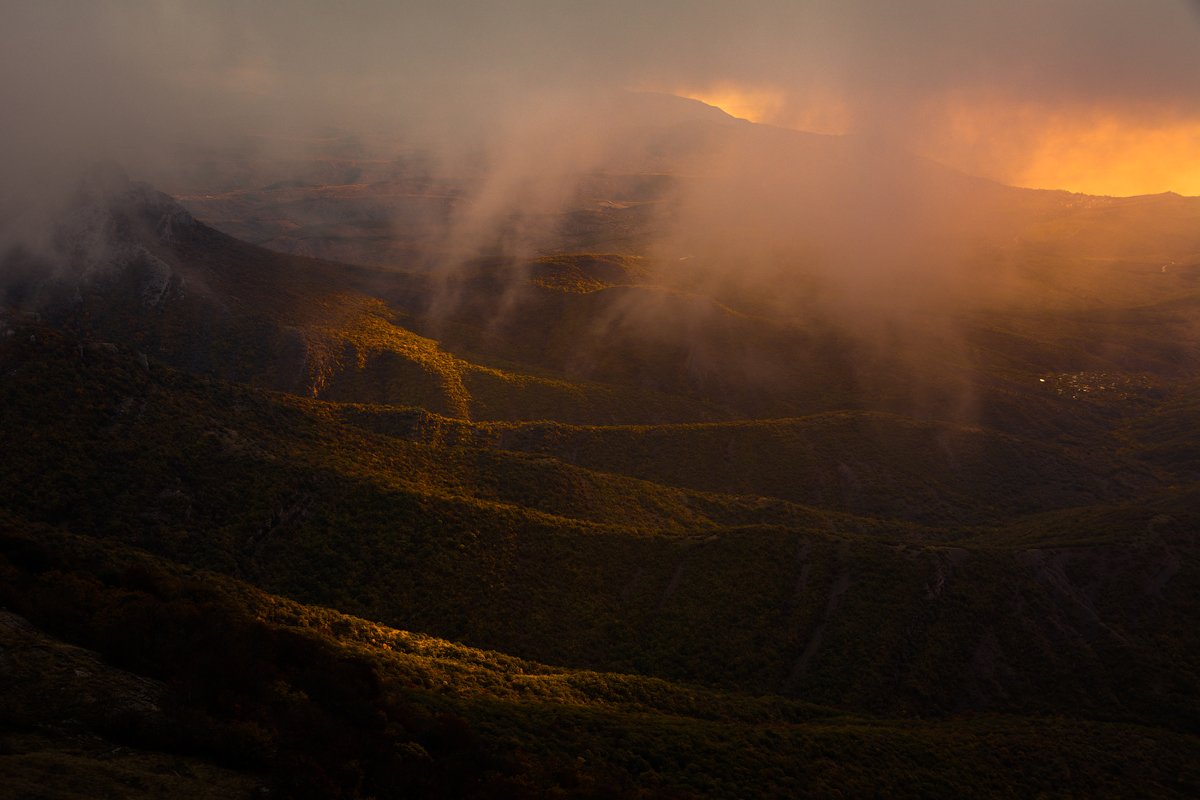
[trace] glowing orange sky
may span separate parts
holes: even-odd
[[[1181,122],[1159,126],[1153,126],[1112,118],[1083,125],[1050,127],[1042,135],[1023,166],[1015,172],[1011,182],[1019,185],[1050,188],[1064,188],[1091,194],[1131,195],[1172,191],[1186,195],[1200,195],[1200,121]]]
[[[1172,191],[1185,195],[1200,195],[1200,119],[1156,119],[1094,110],[1084,112],[1056,111],[1013,104],[947,101],[931,115],[935,121],[927,124],[905,144],[918,153],[964,171],[1017,186],[1067,190],[1089,194],[1124,196]],[[700,89],[679,90],[675,93],[714,105],[739,118],[821,133],[847,133],[854,129],[852,110],[831,93],[808,93],[803,103],[790,102],[783,91],[721,83]]]

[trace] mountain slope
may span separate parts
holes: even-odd
[[[82,782],[146,793],[188,793],[207,780],[218,797],[265,785],[284,796],[668,797],[1106,793],[1194,796],[1200,711],[1197,405],[1200,333],[1193,258],[1200,207],[1188,198],[1101,199],[1003,188],[850,142],[760,128],[686,103],[668,109],[645,99],[617,152],[629,170],[584,176],[560,206],[515,208],[516,226],[545,226],[544,247],[448,249],[412,237],[408,272],[359,267],[268,251],[204,225],[168,196],[114,174],[92,176],[43,247],[0,254],[0,621],[4,768],[31,792],[70,797]],[[931,187],[966,220],[929,249],[909,246],[904,187]],[[801,251],[766,234],[817,231],[846,199],[861,199],[864,218],[830,234],[849,254]],[[334,223],[341,190],[267,186],[350,243],[356,222]],[[671,169],[713,151],[730,157],[705,174],[630,174],[651,155]],[[424,187],[421,199],[452,215],[473,201],[469,185]],[[881,211],[897,213],[866,251],[848,235]],[[364,251],[404,250],[384,225]],[[312,174],[349,181],[357,166],[337,161]],[[726,211],[755,236],[727,239]],[[376,185],[350,193],[369,217]],[[361,173],[387,182],[385,162]],[[316,236],[312,252],[341,252]],[[763,191],[743,204],[746,180]]]
[[[107,764],[86,753],[57,756],[64,732],[58,717],[83,699],[59,695],[58,706],[31,706],[18,717],[6,716],[6,773],[21,786],[36,774],[36,796],[67,797],[71,780],[86,775],[92,792],[131,780],[141,789],[189,790],[189,776],[203,776],[210,797],[267,782],[283,794],[342,796],[348,781],[370,793],[481,797],[574,795],[616,797],[826,796],[832,792],[913,797],[970,792],[982,797],[1048,791],[1068,781],[1076,792],[1130,792],[1163,797],[1185,796],[1196,788],[1196,737],[1141,726],[995,715],[953,721],[872,719],[774,697],[750,697],[644,678],[555,668],[396,630],[327,610],[299,605],[231,581],[173,567],[132,551],[5,518],[0,519],[1,597],[58,634],[102,649],[104,657],[167,681],[162,705],[140,720],[84,717],[83,731],[100,731],[122,755]],[[10,613],[15,628],[1,628],[10,654],[4,670],[38,686],[54,683],[55,675],[36,668],[40,653],[147,685],[153,683],[99,665],[94,655],[56,642]],[[240,649],[207,650],[208,637],[220,627],[236,632]],[[148,782],[141,771],[165,761],[175,775]],[[292,741],[291,726],[304,719],[306,743]],[[30,723],[42,726],[40,737],[19,730]],[[62,771],[43,771],[52,758]]]
[[[122,353],[85,354],[66,337],[34,327],[5,344],[4,424],[13,441],[0,478],[3,505],[31,519],[92,531],[170,558],[252,580],[266,589],[398,625],[551,663],[654,675],[752,691],[778,691],[817,702],[888,713],[945,713],[964,708],[1069,713],[1194,725],[1200,700],[1191,689],[1199,647],[1189,624],[1196,595],[1194,486],[1111,514],[1102,507],[1057,511],[1068,524],[1056,540],[1048,515],[988,528],[931,529],[747,497],[695,493],[569,466],[550,458],[450,442],[410,442],[341,423],[337,406],[195,379]],[[1042,533],[1032,548],[1014,537],[1021,525]]]

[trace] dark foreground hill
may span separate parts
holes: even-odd
[[[244,797],[268,793],[285,796],[648,797],[1006,796],[1035,794],[1189,796],[1197,787],[1195,736],[1138,724],[1035,715],[983,714],[930,719],[870,717],[771,696],[736,694],[646,677],[558,668],[409,633],[262,593],[238,582],[173,566],[109,542],[71,535],[4,516],[0,521],[0,599],[23,615],[5,611],[0,619],[5,683],[2,767],[7,791],[21,797]]]
[[[162,748],[236,770],[287,789],[293,770],[313,770],[332,786],[417,786],[431,794],[558,786],[566,793],[724,795],[813,793],[957,794],[975,781],[1042,792],[1067,779],[1082,794],[1108,780],[1129,780],[1163,796],[1193,792],[1197,694],[1195,483],[1162,486],[1128,501],[1010,515],[969,527],[916,525],[898,516],[855,514],[772,498],[678,488],[566,463],[548,452],[564,441],[508,425],[470,424],[411,411],[398,429],[395,410],[331,404],[202,379],[142,360],[127,346],[94,347],[35,323],[12,321],[2,354],[6,455],[0,476],[12,573],[5,605],[72,643],[98,650],[114,665],[160,681],[218,681],[164,723],[176,740],[138,732],[139,721],[101,719],[97,729],[151,765]],[[397,710],[378,681],[380,653],[344,632],[384,630],[359,622],[321,624],[337,641],[283,638],[261,655],[243,652],[267,634],[230,634],[221,613],[257,626],[259,596],[201,575],[177,590],[174,562],[222,572],[291,598],[547,664],[554,670],[499,655],[489,674],[504,687],[473,695],[458,667],[440,662],[401,694],[423,710]],[[25,711],[39,736],[13,739],[22,774],[64,751],[87,771],[92,762],[62,739],[62,725]],[[190,652],[216,637],[234,663],[194,663]],[[379,709],[348,721],[343,691],[363,691]],[[223,610],[189,610],[216,591]],[[347,736],[354,752],[314,744]],[[449,702],[429,686],[474,697]],[[843,710],[806,710],[783,697]],[[296,741],[293,724],[319,732]],[[538,453],[513,451],[522,436]],[[1142,469],[1158,469],[1152,446]],[[150,631],[179,631],[181,643]]]

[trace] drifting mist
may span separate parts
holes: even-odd
[[[1080,201],[1063,194],[1020,192],[986,178],[1036,182],[1037,163],[1055,163],[1054,143],[1102,119],[1118,134],[1096,134],[1094,152],[1073,151],[1075,171],[1141,157],[1111,149],[1128,131],[1153,130],[1175,144],[1200,122],[1195,9],[1165,1],[1150,6],[1073,2],[971,5],[929,1],[890,9],[867,3],[613,3],[583,10],[545,2],[415,5],[363,1],[335,11],[318,3],[11,3],[0,45],[0,99],[9,113],[0,144],[0,235],[5,245],[45,252],[84,165],[106,160],[182,199],[196,214],[239,235],[275,247],[432,276],[425,312],[434,332],[479,300],[468,295],[483,263],[490,276],[488,314],[497,330],[520,315],[533,261],[557,253],[600,252],[637,260],[637,273],[655,289],[612,300],[587,333],[595,341],[630,334],[677,342],[690,369],[768,384],[802,367],[783,364],[789,351],[720,341],[729,319],[760,318],[810,340],[830,327],[866,345],[873,374],[880,360],[919,372],[969,360],[957,315],[1031,293],[1018,272],[1025,242]],[[662,92],[746,100],[756,119],[784,126],[818,125],[839,137],[755,124]],[[1190,239],[1164,253],[1121,250],[1128,257],[1170,260],[1190,254]],[[324,231],[287,239],[286,225]],[[1173,174],[1186,184],[1192,166],[1184,162]],[[1083,253],[1094,239],[1082,235],[1071,245]],[[578,361],[599,358],[582,341]],[[1056,267],[1070,273],[1074,249]]]

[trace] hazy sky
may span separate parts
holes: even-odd
[[[409,2],[277,0],[124,0],[0,0],[0,99],[5,109],[5,153],[75,153],[98,148],[148,149],[157,143],[244,130],[299,133],[314,125],[433,119],[444,128],[487,124],[480,108],[518,104],[530,96],[564,96],[598,87],[653,89],[704,98],[761,121],[831,132],[858,132],[889,139],[962,169],[1017,184],[1122,194],[1167,190],[1200,195],[1200,6],[1188,0],[943,0],[802,2],[683,0]]]

